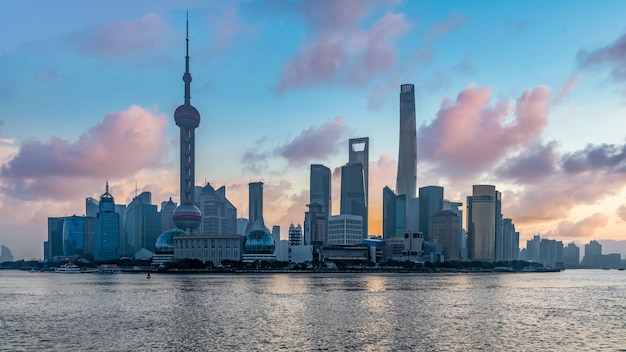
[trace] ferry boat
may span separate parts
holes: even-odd
[[[81,273],[81,268],[76,265],[70,262],[69,262],[56,269],[55,270],[56,273],[66,273],[70,274],[77,273]]]

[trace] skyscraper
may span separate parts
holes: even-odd
[[[444,191],[443,187],[435,186],[419,187],[419,231],[423,233],[424,241],[430,241],[429,230],[429,221],[431,216],[437,212],[443,209],[443,195]]]
[[[208,183],[202,188],[197,200],[197,204],[201,210],[202,214],[201,233],[206,236],[227,235],[232,235],[237,233],[237,210],[233,204],[226,198],[226,190],[224,185],[216,190]]]
[[[410,84],[401,84],[400,101],[400,113],[399,146],[398,169],[397,175],[396,195],[406,194],[408,199],[416,197],[417,160],[416,129],[415,96],[414,91],[414,85]]]
[[[331,172],[329,168],[323,165],[315,164],[310,165],[310,203],[317,202],[321,204],[323,208],[322,210],[325,214],[330,215],[332,214]]]
[[[249,215],[247,228],[246,233],[252,230],[261,230],[265,231],[266,229],[263,218],[263,182],[253,182],[249,184]]]
[[[99,261],[116,259],[120,256],[118,252],[120,233],[120,218],[119,214],[115,212],[115,205],[113,196],[109,192],[109,187],[107,181],[105,192],[100,198],[99,205],[99,211],[96,220],[95,243],[94,260]]]
[[[343,166],[341,170],[341,185],[340,214],[361,215],[363,220],[363,238],[368,238],[368,177],[369,155],[369,137],[363,137],[361,138],[349,139],[349,156],[347,165]]]
[[[131,256],[141,249],[144,248],[154,253],[156,240],[161,232],[161,222],[156,205],[151,204],[151,192],[142,192],[133,199],[126,209],[125,214],[124,228],[125,240],[120,246],[123,255]]]
[[[462,221],[455,212],[450,210],[442,210],[433,214],[429,219],[429,233],[431,237],[430,242],[442,243],[444,247],[444,256],[445,260],[460,260],[460,255],[461,251],[459,237],[459,225]]]
[[[192,78],[189,69],[189,50],[188,27],[188,20],[187,23],[186,52],[186,70],[183,76],[184,86],[185,90],[184,103],[175,110],[174,115],[175,123],[180,129],[180,205],[174,210],[173,215],[175,224],[181,229],[190,233],[200,226],[201,218],[201,213],[195,204],[194,200],[195,164],[195,129],[200,125],[200,115],[198,111],[190,102],[190,85]]]
[[[500,222],[501,216],[500,212],[501,204],[500,192],[496,191],[495,186],[491,185],[473,185],[473,195],[467,197],[467,213],[468,247],[469,259],[484,261],[495,261],[496,237],[497,226],[501,229]]]
[[[173,220],[173,213],[177,205],[171,198],[169,200],[161,203],[161,209],[160,213],[161,219],[161,233],[169,230],[177,228]]]
[[[363,223],[363,238],[367,238],[367,205],[364,181],[364,175],[363,166],[360,162],[346,165],[341,168],[341,189],[340,210],[340,214],[356,215],[361,216]]]
[[[407,206],[406,201],[406,194],[396,195],[387,185],[383,190],[383,238],[388,238],[396,236],[402,236],[406,230],[406,210]]]

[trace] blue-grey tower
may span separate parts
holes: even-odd
[[[195,129],[200,125],[200,115],[198,111],[190,102],[190,85],[192,78],[189,69],[189,50],[188,27],[188,18],[187,21],[186,52],[186,70],[183,76],[185,90],[184,103],[175,110],[174,117],[176,125],[180,127],[180,205],[173,211],[173,218],[177,227],[190,233],[199,227],[201,220],[201,213],[194,201],[195,175]]]
[[[401,84],[400,101],[400,115],[399,138],[399,152],[396,191],[397,195],[407,194],[407,200],[416,197],[417,158],[415,96],[414,91],[414,85],[410,84]]]

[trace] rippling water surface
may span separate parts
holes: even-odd
[[[155,274],[149,280],[142,274],[121,274],[117,275],[34,273],[0,270],[0,350],[5,351],[171,351],[477,351],[544,351],[626,350],[626,272],[613,270],[570,270],[559,273],[487,274],[278,274],[226,275],[201,274],[191,275]]]

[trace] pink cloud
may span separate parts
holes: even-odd
[[[598,229],[604,227],[608,224],[608,218],[605,214],[595,213],[577,222],[565,221],[560,222],[553,236],[564,239],[588,238],[593,237],[597,230]]]
[[[373,5],[367,2],[353,1],[303,1],[300,11],[311,30],[311,35],[303,46],[284,66],[277,87],[279,93],[289,89],[311,86],[342,79],[352,84],[360,84],[367,78],[391,67],[398,60],[394,42],[407,33],[410,25],[403,15],[389,12],[376,20],[369,28],[363,29],[363,21],[371,11]]]
[[[444,100],[435,120],[429,124],[421,126],[418,131],[418,159],[427,162],[433,162],[439,170],[449,174],[461,174],[465,177],[486,170],[500,162],[505,156],[518,151],[536,142],[547,122],[549,90],[543,86],[522,93],[515,104],[500,100],[494,106],[490,106],[491,88],[470,86],[460,93],[455,101]],[[514,117],[512,121],[506,120],[512,113]]]
[[[90,27],[83,31],[70,34],[67,39],[69,45],[80,53],[90,57],[116,59],[117,58],[134,57],[147,52],[160,52],[164,50],[164,46],[171,42],[174,38],[175,32],[166,26],[161,16],[155,13],[151,13],[141,18],[130,21],[120,21],[104,25]]]
[[[531,146],[519,154],[509,158],[500,166],[495,171],[497,176],[503,179],[513,180],[518,183],[527,184],[535,183],[548,177],[557,171],[557,163],[560,159],[560,155],[556,149],[558,144],[554,141],[544,145],[540,143]]]
[[[349,129],[342,117],[337,117],[332,120],[320,126],[311,126],[303,131],[291,141],[276,149],[277,154],[287,159],[290,163],[298,165],[303,165],[324,160],[337,152],[345,141]]]
[[[562,88],[561,90],[556,97],[553,102],[555,104],[559,104],[564,100],[569,97],[573,88],[578,82],[578,76],[573,76],[568,80]]]
[[[431,40],[435,40],[440,38],[446,33],[454,29],[465,25],[466,21],[465,17],[462,13],[456,12],[452,12],[447,18],[442,21],[433,24],[427,34],[427,39]]]
[[[137,106],[131,106],[127,110],[107,114],[101,122],[82,135],[75,141],[67,141],[54,136],[47,142],[31,139],[22,143],[17,153],[10,158],[0,169],[0,175],[4,191],[18,198],[32,197],[37,198],[68,196],[74,195],[79,187],[71,181],[92,178],[123,177],[142,169],[155,167],[160,164],[163,151],[163,141],[165,137],[165,129],[168,119],[163,115],[158,115]]]

